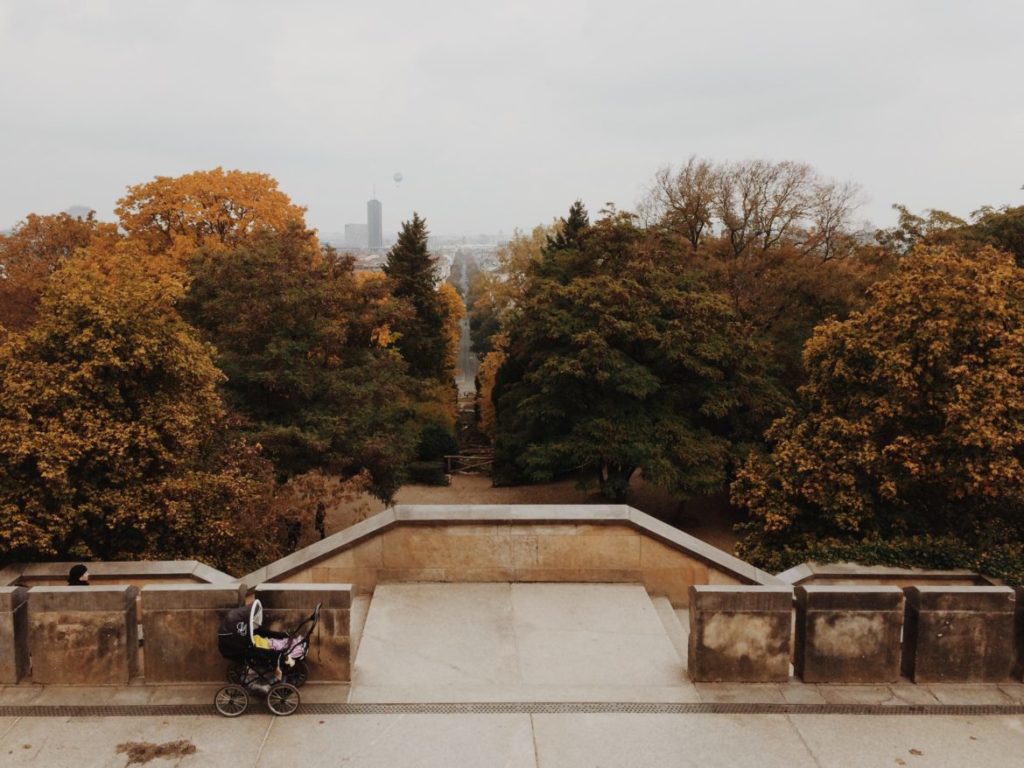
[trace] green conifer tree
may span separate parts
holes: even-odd
[[[389,252],[383,269],[391,283],[393,295],[408,305],[409,315],[399,322],[395,330],[400,334],[397,343],[398,348],[409,366],[409,373],[416,378],[443,381],[447,378],[445,360],[446,340],[444,322],[445,314],[443,305],[435,288],[434,265],[427,248],[428,231],[426,221],[414,213],[413,219],[403,223],[397,242]]]

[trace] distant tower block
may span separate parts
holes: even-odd
[[[368,249],[376,251],[383,250],[382,213],[382,204],[377,199],[370,199],[367,204]]]

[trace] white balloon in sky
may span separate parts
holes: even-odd
[[[397,183],[402,181],[403,179],[403,174],[399,172],[400,173],[395,173],[393,176],[393,180]]]

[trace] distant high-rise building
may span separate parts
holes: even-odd
[[[368,247],[371,250],[383,250],[382,209],[382,204],[377,199],[370,199],[367,204],[367,213]]]
[[[361,249],[368,249],[368,225],[364,223],[354,223],[352,224],[345,224],[344,233],[344,243],[346,248]]]

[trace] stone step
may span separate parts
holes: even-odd
[[[353,670],[356,660],[359,646],[368,613],[371,600],[371,596],[367,595],[353,596],[350,611],[350,634],[351,662]]]
[[[688,646],[689,630],[688,611],[684,609],[674,609],[667,597],[651,597],[652,602],[671,642],[685,669],[688,656]]]

